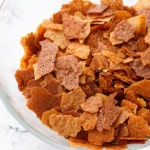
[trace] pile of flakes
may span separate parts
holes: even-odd
[[[29,33],[20,40],[24,48],[24,55],[21,61],[20,69],[17,70],[15,75],[19,89],[27,99],[27,104],[28,108],[35,112],[38,118],[46,125],[67,139],[72,138],[87,141],[91,144],[95,145],[131,143],[143,143],[146,139],[150,137],[150,0],[139,0],[134,6],[130,7],[124,6],[122,0],[101,0],[101,4],[95,4],[89,1],[81,0],[74,0],[69,3],[62,5],[61,10],[57,12],[49,19],[44,20],[39,26],[35,33]]]

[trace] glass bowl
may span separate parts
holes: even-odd
[[[34,32],[37,27],[45,18],[49,18],[53,13],[59,10],[62,4],[71,1],[69,0],[58,0],[54,1],[46,0],[39,1],[41,0],[11,0],[3,1],[1,0],[0,3],[0,59],[0,95],[7,108],[10,112],[17,120],[21,124],[29,131],[37,137],[53,146],[58,149],[70,150],[72,149],[77,150],[82,150],[85,148],[71,148],[67,140],[60,136],[55,132],[54,132],[47,127],[43,125],[33,112],[30,111],[25,105],[26,101],[22,95],[18,90],[17,84],[15,79],[14,74],[16,70],[19,66],[20,60],[23,54],[23,49],[20,43],[20,38],[30,32]],[[128,150],[136,150],[147,146],[150,144],[150,140],[143,145],[137,144],[129,145]],[[136,0],[124,0],[125,4],[130,5],[136,2]],[[93,0],[92,2],[99,3],[99,0]]]

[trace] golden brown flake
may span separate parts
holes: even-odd
[[[54,23],[49,20],[45,19],[42,23],[42,26],[47,29],[54,30],[63,30],[63,25],[62,24],[58,24]]]
[[[94,129],[96,125],[98,120],[97,113],[93,113],[85,112],[80,116],[82,126],[85,131],[93,130]]]
[[[133,84],[126,89],[125,90],[126,93],[129,89],[130,90],[134,91],[134,93],[142,96],[145,98],[148,98],[146,99],[150,100],[150,90],[149,92],[150,86],[150,80],[142,80],[138,82]]]
[[[110,0],[101,0],[101,3],[104,4],[105,4],[113,8],[121,9],[123,6],[123,1],[121,0],[112,0],[114,1]]]
[[[121,63],[123,60],[118,56],[116,56],[118,55],[113,52],[109,51],[107,51],[106,50],[101,53],[106,57],[107,57],[112,61],[117,64]]]
[[[55,94],[57,94],[63,92],[63,88],[62,87],[56,79],[57,78],[54,78],[51,74],[47,74],[49,75],[46,75],[42,81],[40,82],[40,86],[47,89],[50,93]]]
[[[98,112],[99,108],[102,107],[102,101],[101,97],[97,96],[93,96],[89,97],[86,101],[81,104],[82,111],[83,109],[85,112],[94,113]]]
[[[33,69],[29,69],[25,70],[17,70],[15,74],[15,77],[18,83],[18,87],[20,91],[22,91],[26,88],[27,84],[30,80],[34,78],[34,73]]]
[[[150,137],[150,128],[147,123],[142,117],[138,116],[130,115],[127,126],[128,128],[130,137],[139,138],[143,138]]]
[[[53,114],[49,117],[49,123],[53,130],[57,131],[59,134],[64,136],[65,137],[76,137],[79,131],[80,132],[81,130],[81,121],[79,117],[74,117],[70,115],[63,115],[65,116],[61,115]]]
[[[37,117],[41,118],[43,113],[46,111],[50,110],[51,109],[56,106],[60,105],[60,95],[54,95],[49,93],[46,89],[39,87],[33,87],[31,91],[31,98],[27,100],[27,104],[28,108],[32,110],[36,113]]]
[[[60,104],[62,111],[66,111],[72,109],[79,110],[80,108],[80,106],[85,100],[86,95],[85,94],[81,88],[80,87],[76,87],[73,91],[68,92],[70,93],[65,93],[62,95],[61,102],[61,106]]]
[[[90,53],[90,49],[89,46],[82,44],[81,44],[77,42],[73,42],[69,44],[66,50],[66,53],[71,54],[81,59],[87,59]]]
[[[88,132],[88,139],[89,143],[96,145],[102,145],[103,143],[112,142],[114,139],[114,128],[109,129],[111,130],[96,131],[98,130],[92,130]]]
[[[138,115],[148,122],[149,126],[150,124],[150,110],[145,108],[141,108],[138,112]]]
[[[136,114],[137,112],[137,105],[128,100],[124,100],[126,99],[122,100],[121,105],[123,107],[130,113]]]
[[[42,115],[41,122],[42,120],[42,123],[50,127],[49,121],[49,117],[53,114],[59,114],[59,112],[54,108],[48,111],[45,111]]]
[[[45,35],[44,33],[44,37],[50,39],[51,40],[62,49],[64,49],[68,46],[70,42],[65,36],[63,32],[63,31],[49,30],[50,29],[46,30]]]
[[[93,56],[90,66],[90,67],[94,72],[97,71],[98,71],[108,68],[108,65],[109,63],[106,57],[101,53],[95,53],[93,54],[94,58]]]

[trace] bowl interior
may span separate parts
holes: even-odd
[[[62,137],[58,136],[58,134],[52,131],[41,123],[37,118],[34,113],[26,108],[26,101],[22,95],[18,90],[17,84],[15,79],[14,74],[16,70],[19,66],[20,60],[23,54],[23,49],[20,44],[20,38],[27,33],[34,32],[37,27],[42,20],[46,18],[50,18],[53,13],[59,10],[62,4],[70,1],[68,0],[58,0],[52,2],[48,0],[39,1],[35,0],[27,0],[23,1],[13,0],[7,0],[5,5],[0,12],[0,70],[0,94],[6,106],[16,119],[28,130],[36,136],[40,138],[48,143],[64,150],[71,149],[68,142]],[[149,141],[144,145],[133,145],[129,146],[130,150],[138,149],[143,147],[149,145]],[[125,4],[131,4],[131,1],[125,1]],[[99,0],[93,0],[93,2],[99,3]],[[80,147],[75,149],[81,149]],[[132,3],[136,2],[134,0]]]

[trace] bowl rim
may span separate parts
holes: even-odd
[[[11,97],[8,96],[10,95],[7,95],[5,91],[1,85],[0,86],[0,98],[5,107],[14,119],[24,128],[35,137],[49,145],[55,148],[57,148],[63,150],[68,150],[75,149],[70,146],[71,147],[69,147],[62,145],[59,144],[53,141],[52,141],[38,131],[32,127],[25,121],[24,120],[20,115],[18,115],[17,111],[15,109],[11,104],[9,101],[10,99],[11,101]],[[1,13],[2,12],[4,7],[7,2],[7,0],[2,0],[2,2],[0,4],[0,15]],[[143,148],[147,146],[144,144],[145,146],[141,148]],[[83,148],[85,148],[84,146]]]
[[[0,13],[2,11],[7,1],[8,0],[1,0],[0,5]]]

